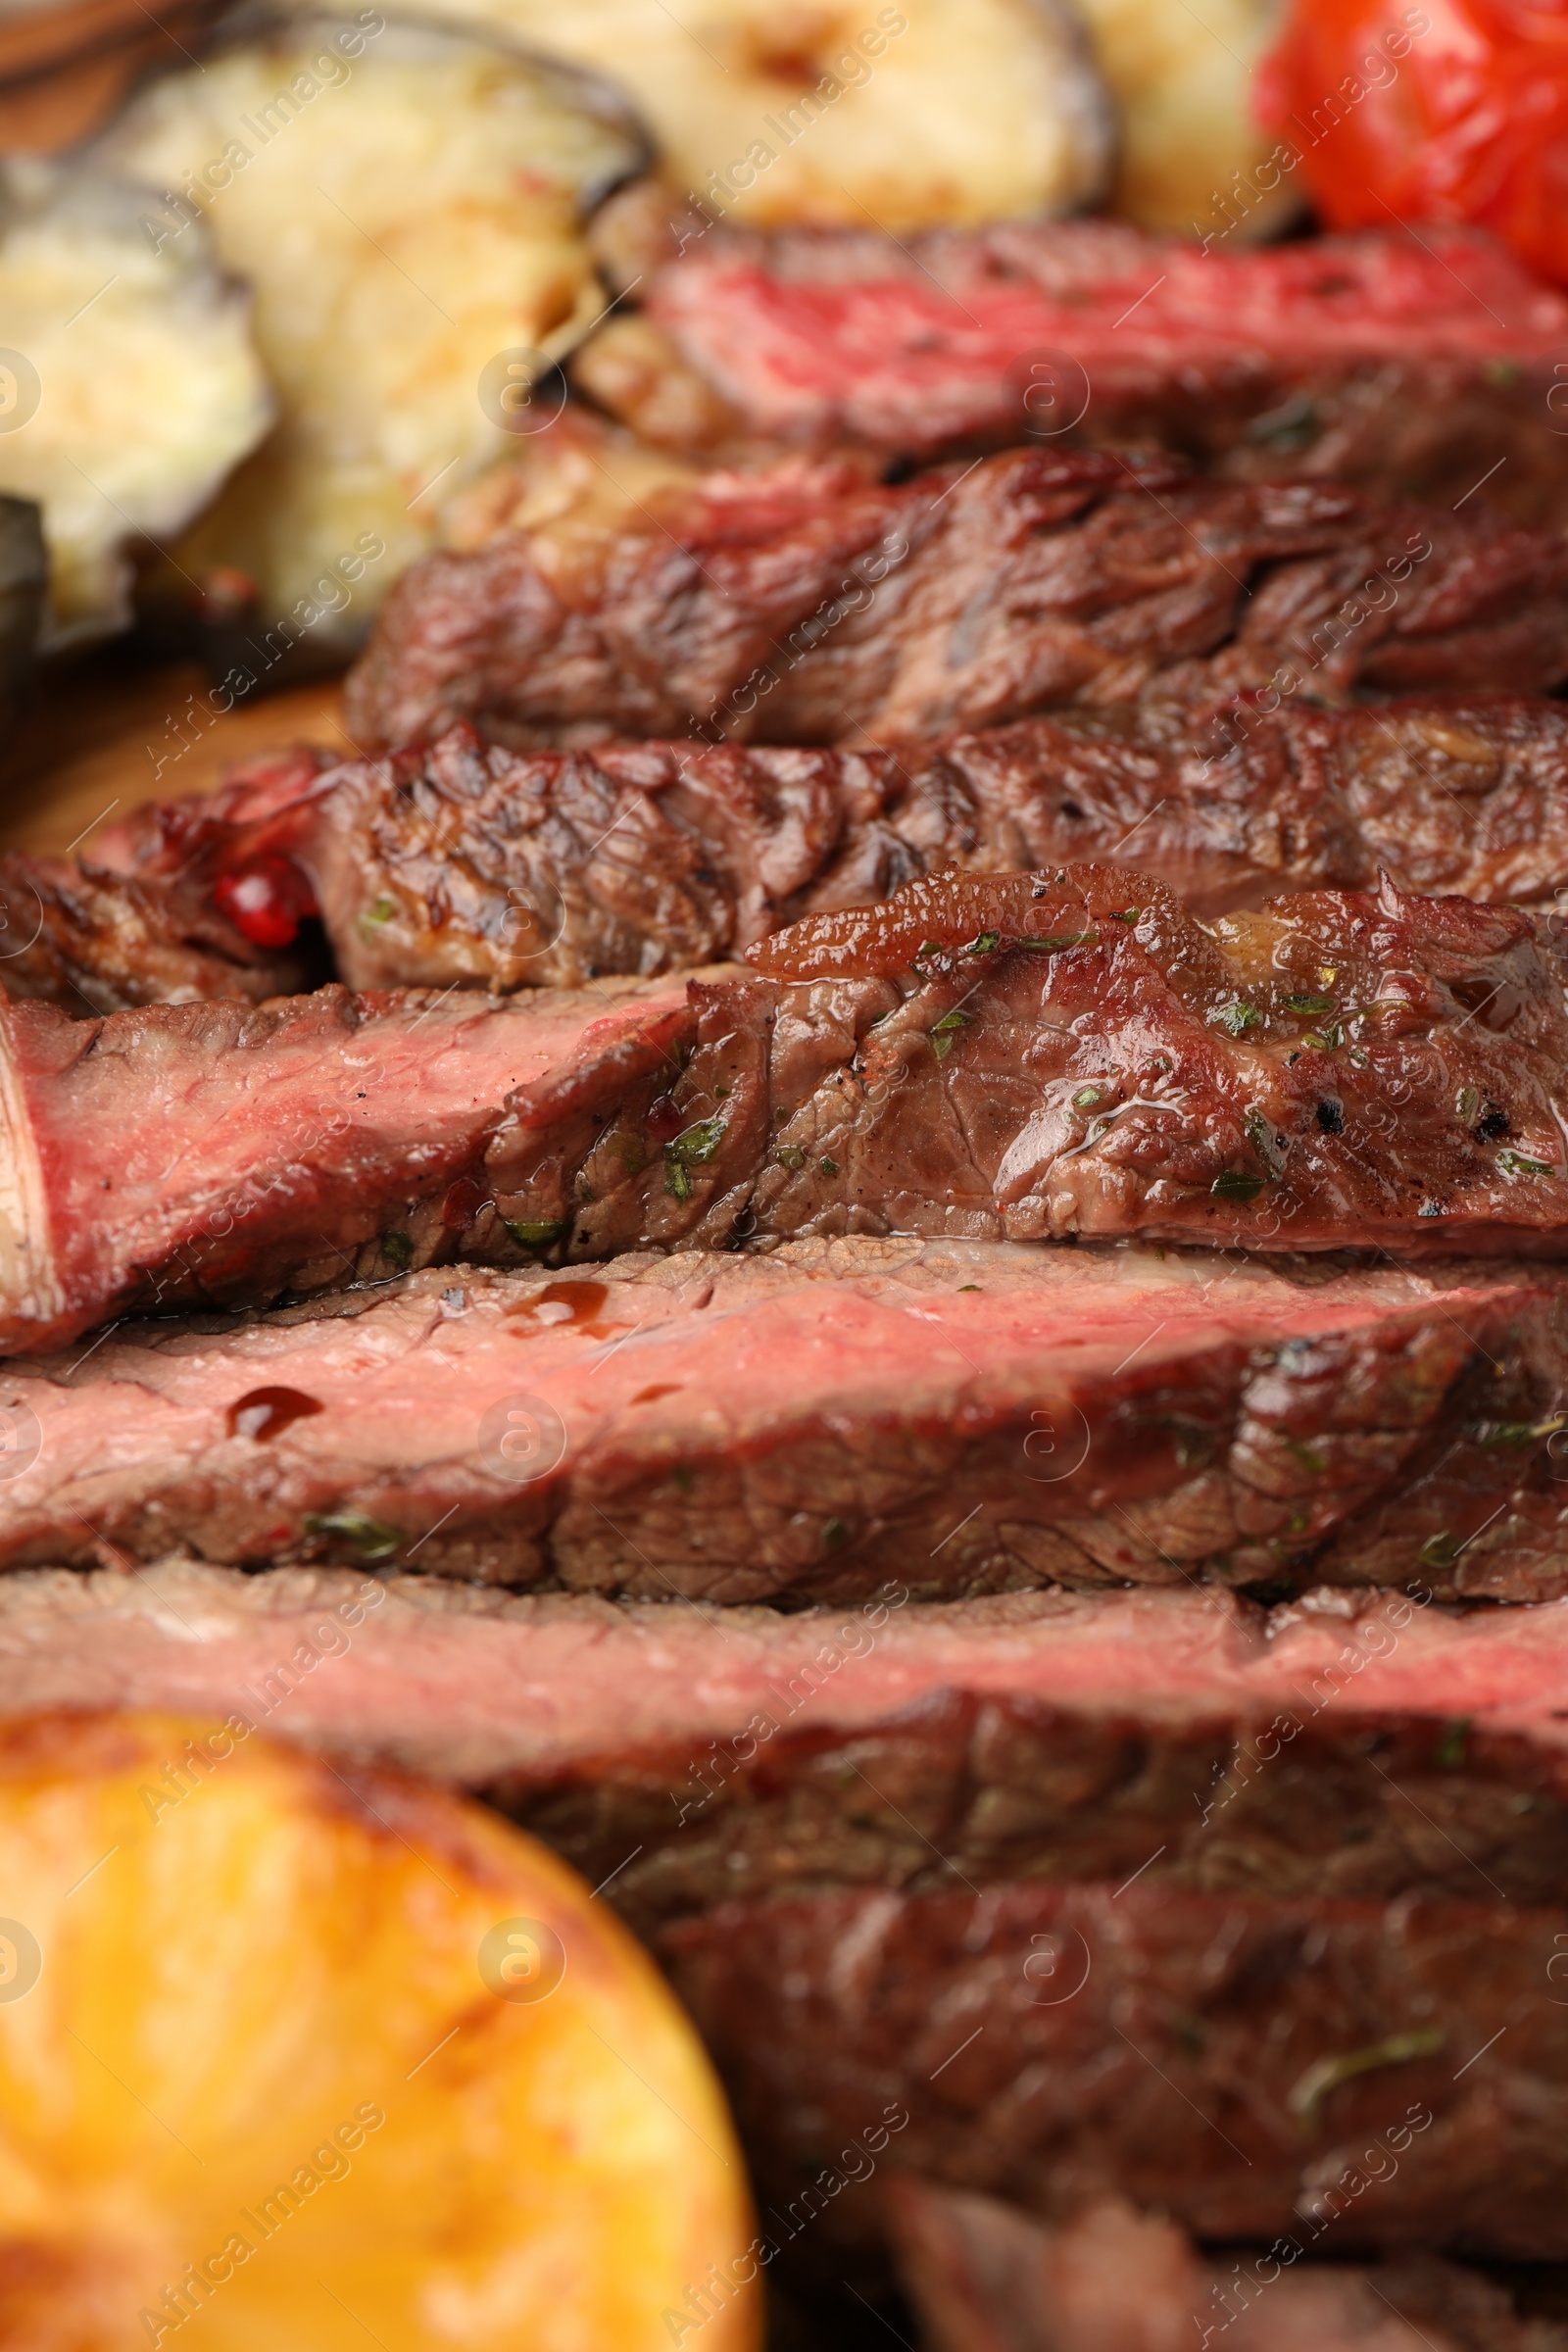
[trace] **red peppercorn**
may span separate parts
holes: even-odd
[[[293,944],[302,921],[318,910],[308,877],[286,858],[268,854],[239,870],[220,874],[214,885],[214,900],[219,909],[250,943],[262,949],[278,950]]]

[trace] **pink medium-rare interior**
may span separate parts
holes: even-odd
[[[1235,1351],[1418,1315],[1465,1343],[1464,1321],[1533,1288],[1474,1273],[1447,1285],[1387,1266],[1298,1284],[1261,1262],[1115,1250],[1094,1254],[977,1244],[858,1243],[784,1249],[763,1259],[710,1254],[622,1260],[545,1283],[447,1267],[366,1302],[365,1311],[209,1333],[135,1325],[90,1350],[6,1367],[0,1406],[35,1416],[37,1457],[0,1485],[0,1559],[71,1562],[136,1522],[140,1557],[162,1512],[171,1538],[199,1526],[208,1558],[273,1557],[305,1515],[349,1506],[421,1536],[453,1513],[506,1513],[530,1532],[564,1510],[587,1523],[650,1481],[710,1460],[729,1470],[838,1438],[860,1448],[868,1484],[908,1481],[903,1457],[926,1439],[981,1441],[989,1431],[1114,1394],[1119,1377],[1157,1391],[1166,1367],[1194,1389],[1194,1366],[1213,1357],[1223,1387]],[[487,1446],[487,1420],[520,1398],[542,1430],[538,1475],[516,1483]],[[316,1404],[260,1441],[234,1424],[244,1397],[278,1388]]]
[[[236,1711],[268,1734],[429,1770],[478,1786],[511,1772],[541,1783],[598,1765],[608,1773],[684,1762],[710,1744],[813,1729],[868,1727],[944,1690],[1029,1695],[1083,1712],[1130,1710],[1153,1722],[1234,1712],[1266,1725],[1396,1712],[1523,1732],[1550,1750],[1567,1749],[1568,1603],[1464,1613],[1401,1593],[1319,1594],[1267,1612],[1221,1590],[1016,1594],[932,1605],[901,1602],[897,1587],[859,1606],[801,1613],[514,1595],[410,1577],[385,1580],[349,1570],[276,1571],[258,1576],[175,1561],[136,1574],[22,1571],[0,1581],[0,1711],[139,1704],[223,1718]]]
[[[934,268],[882,255],[877,275],[849,258],[840,275],[831,261],[816,275],[703,245],[656,277],[647,308],[710,382],[735,399],[756,428],[786,434],[819,431],[836,411],[876,439],[906,417],[919,445],[922,408],[940,415],[957,385],[982,390],[1005,379],[1022,355],[1068,356],[1102,395],[1154,368],[1255,365],[1261,351],[1275,367],[1321,367],[1386,358],[1392,345],[1426,356],[1558,357],[1568,323],[1568,304],[1531,279],[1504,250],[1466,232],[1428,231],[1422,241],[1368,236],[1249,251],[1099,234],[1093,223],[1051,230],[1051,276],[1002,270],[992,255],[1007,238],[932,240]]]

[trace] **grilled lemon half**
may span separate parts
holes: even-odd
[[[720,2094],[689,2025],[643,1950],[557,1858],[483,1809],[389,1772],[356,1770],[266,1743],[239,1715],[220,1728],[157,1715],[33,1718],[0,1729],[0,2334],[9,2352],[95,2352],[178,2344],[183,2352],[384,2351],[649,2352],[700,2324],[705,2352],[750,2352],[760,2329],[747,2186]]]

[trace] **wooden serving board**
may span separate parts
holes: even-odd
[[[157,16],[136,0],[57,0],[57,4],[22,11],[0,20],[0,153],[39,155],[63,152],[97,131],[136,81],[148,73],[192,64],[220,8],[220,0],[162,0]]]
[[[109,653],[41,678],[0,768],[0,848],[91,856],[91,832],[113,812],[122,814],[149,799],[184,798],[213,788],[226,763],[272,747],[307,741],[337,747],[349,758],[356,749],[342,726],[340,678],[316,680],[285,693],[249,700],[224,716],[215,714],[206,699],[207,675],[197,664],[138,666],[125,655]]]

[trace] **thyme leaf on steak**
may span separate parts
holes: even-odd
[[[306,1534],[339,1538],[352,1545],[363,1561],[369,1563],[388,1559],[398,1549],[403,1540],[402,1531],[358,1510],[347,1508],[306,1516],[303,1523]]]
[[[1447,2037],[1442,2028],[1423,2028],[1393,2034],[1360,2049],[1323,2056],[1304,2071],[1288,2095],[1287,2106],[1305,2130],[1313,2129],[1321,2100],[1337,2087],[1364,2074],[1437,2054]]]

